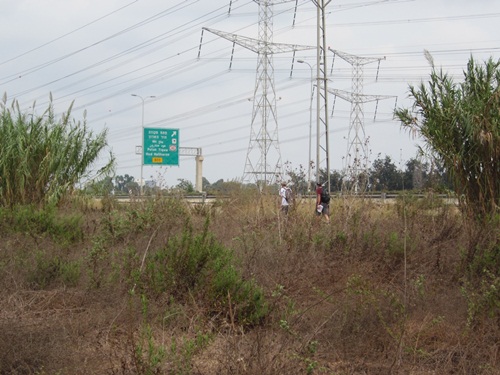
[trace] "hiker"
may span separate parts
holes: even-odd
[[[328,192],[324,186],[320,182],[316,182],[316,215],[320,218],[323,214],[328,224],[330,221],[330,212],[329,207],[330,197]]]
[[[279,190],[279,195],[281,199],[280,206],[281,211],[284,215],[288,215],[289,207],[291,203],[291,190],[284,181],[281,184],[280,192]]]

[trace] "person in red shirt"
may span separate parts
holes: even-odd
[[[325,188],[320,182],[316,182],[316,215],[320,218],[322,214],[325,218],[327,223],[331,222],[330,221],[329,198],[329,194],[327,199],[322,193]]]

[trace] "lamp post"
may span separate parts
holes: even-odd
[[[309,140],[308,163],[308,193],[310,193],[311,187],[311,149],[312,127],[312,107],[314,94],[313,77],[313,68],[310,63],[307,62],[303,60],[297,60],[298,63],[306,64],[309,66],[310,70],[310,75],[311,97],[309,109],[310,118],[309,121]]]
[[[140,196],[142,197],[144,193],[143,188],[143,166],[144,162],[143,158],[144,152],[144,116],[145,100],[149,98],[155,98],[155,96],[148,96],[144,98],[142,96],[135,94],[131,94],[131,96],[137,97],[141,99],[142,103],[141,135],[142,139],[141,147],[140,178]]]

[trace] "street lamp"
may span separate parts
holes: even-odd
[[[310,79],[311,93],[311,97],[309,111],[310,115],[309,124],[309,145],[308,166],[308,191],[310,194],[311,186],[311,149],[312,127],[312,107],[314,94],[313,77],[313,68],[310,63],[307,62],[303,60],[297,60],[298,63],[306,64],[309,66],[310,70]]]
[[[135,94],[131,94],[131,96],[137,97],[141,99],[142,103],[142,115],[141,126],[142,140],[141,147],[140,178],[140,196],[142,197],[144,193],[143,188],[143,166],[144,162],[143,158],[144,150],[144,114],[145,100],[149,98],[155,98],[155,96],[148,96],[144,98],[142,96]]]

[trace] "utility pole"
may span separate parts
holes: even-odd
[[[321,165],[324,165],[327,179],[324,183],[329,192],[331,191],[330,180],[330,164],[328,110],[328,90],[327,61],[326,52],[327,48],[326,43],[326,7],[332,0],[311,0],[317,6],[317,59],[316,63],[317,111],[316,126],[317,124],[316,157],[316,182],[320,182],[320,173]]]

